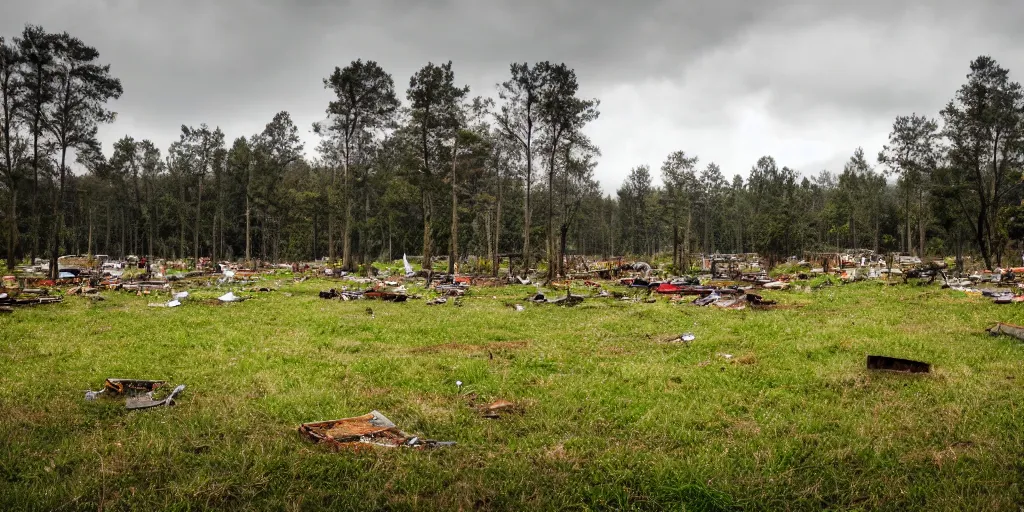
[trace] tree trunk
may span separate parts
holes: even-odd
[[[495,258],[493,262],[493,270],[492,274],[496,279],[499,275],[500,259],[500,237],[502,221],[502,213],[503,181],[500,166],[498,172],[498,190],[495,219],[494,242],[494,252]]]
[[[245,199],[245,256],[246,266],[250,265],[251,257],[251,202],[248,192]]]
[[[16,265],[15,251],[18,238],[18,232],[16,212],[17,198],[17,191],[13,178],[11,181],[11,197],[9,217],[10,226],[7,255],[7,266],[8,272],[12,274]]]
[[[121,253],[123,256],[127,255],[128,248],[128,244],[127,240],[128,236],[127,233],[128,229],[125,210],[122,209],[121,216],[121,241],[120,245],[121,249]]]
[[[906,216],[905,235],[905,250],[908,254],[912,252],[911,224],[912,224],[911,220],[910,199],[911,192],[908,185],[908,188],[905,200],[905,212]],[[917,256],[921,257],[924,256],[920,254]],[[920,219],[920,212],[919,217]]]
[[[54,222],[53,245],[51,249],[50,276],[51,279],[57,279],[59,274],[59,268],[58,261],[61,242],[61,233],[63,229],[63,211],[62,204],[65,180],[65,171],[67,147],[64,144],[61,151],[61,157],[59,175],[59,186],[56,192],[56,197],[53,206]]]
[[[318,257],[318,226],[318,216],[315,210],[313,214],[312,225],[312,258],[314,262]]]
[[[560,232],[559,247],[558,256],[559,262],[564,262],[565,258],[565,254],[569,227],[567,223],[563,222],[560,228]],[[566,274],[564,267],[560,265],[560,275],[565,276]]]
[[[874,253],[877,254],[879,253],[880,245],[880,216],[878,210],[876,209],[874,217],[875,219],[874,245]]]
[[[918,226],[919,234],[919,257],[924,258],[926,245],[925,242],[926,233],[925,224],[925,216],[924,194],[922,190],[919,194],[919,207]]]
[[[683,257],[681,273],[687,273],[689,270],[690,236],[691,232],[692,216],[692,210],[688,207],[687,212],[686,226],[684,233],[682,256]]]
[[[195,225],[194,230],[194,245],[193,249],[194,253],[194,265],[198,270],[200,254],[200,241],[201,211],[203,187],[203,181],[202,176],[200,176],[197,196]]]
[[[673,264],[676,273],[682,273],[681,266],[679,246],[679,225],[677,216],[673,215]]]
[[[458,135],[456,135],[453,146],[452,166],[451,175],[451,205],[452,211],[448,271],[449,275],[455,275],[456,271],[456,262],[458,255],[458,217],[457,184]]]
[[[184,259],[186,256],[186,245],[185,238],[187,207],[184,180],[182,182],[179,186],[180,196],[180,202],[178,210],[179,218],[179,243],[180,258]]]
[[[345,205],[343,229],[343,250],[342,255],[343,269],[350,272],[354,270],[352,258],[352,206],[353,200],[352,193],[348,151],[346,148],[345,165],[343,180],[343,185],[345,196]]]
[[[90,205],[88,212],[88,231],[87,250],[87,254],[92,257],[93,251],[93,210]]]
[[[530,251],[531,212],[530,206],[532,182],[532,148],[527,144],[526,153],[526,164],[527,170],[525,186],[524,219],[524,232],[523,255],[524,261],[523,276],[525,277],[529,273],[531,256]]]
[[[548,281],[554,280],[557,265],[555,258],[555,238],[553,216],[554,181],[555,169],[555,154],[557,150],[558,137],[557,133],[552,144],[551,153],[549,157],[548,183],[547,218],[546,240],[548,264]]]
[[[492,269],[496,267],[496,258],[495,260],[496,253],[492,244],[491,229],[491,211],[489,207],[485,213],[485,224],[484,222],[485,231],[486,249],[489,262],[490,261]]]
[[[213,217],[211,235],[211,247],[210,251],[211,257],[211,264],[216,266],[217,260],[217,239],[218,219],[217,210],[220,208],[217,206]]]
[[[432,271],[432,210],[430,194],[425,185],[421,190],[421,196],[423,212],[423,257],[422,268],[428,271]]]
[[[335,245],[334,238],[335,226],[334,222],[335,214],[335,200],[337,193],[336,186],[336,170],[333,165],[331,168],[331,176],[330,189],[327,194],[328,226],[328,259],[333,265],[335,258]]]
[[[38,203],[39,186],[38,182],[39,168],[39,137],[40,133],[39,122],[39,116],[34,116],[33,123],[33,181],[30,218],[30,263],[34,264],[36,258],[40,253],[39,242],[42,237],[40,232],[41,224],[41,214]],[[41,108],[38,104],[37,109]]]
[[[986,208],[984,207],[979,209],[978,218],[977,241],[986,269],[990,270],[992,269],[990,249],[988,245],[988,237],[985,230],[987,226],[986,212]]]

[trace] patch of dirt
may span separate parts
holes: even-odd
[[[563,442],[551,447],[545,451],[545,455],[550,459],[557,460],[564,460],[568,459],[568,455],[566,451]]]
[[[601,354],[604,355],[616,356],[627,355],[633,354],[633,351],[622,347],[614,346],[605,346],[600,349]]]
[[[742,434],[748,436],[760,434],[761,429],[758,423],[751,419],[735,419],[729,427],[730,434]]]
[[[735,363],[742,365],[753,365],[757,363],[757,358],[752,354],[746,354],[741,356],[740,356],[735,359]]]

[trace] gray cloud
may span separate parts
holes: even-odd
[[[410,75],[427,61],[455,61],[457,78],[484,95],[506,77],[509,61],[562,60],[578,70],[584,95],[600,97],[604,113],[589,131],[605,151],[599,174],[607,189],[616,186],[630,166],[649,163],[654,169],[671,149],[683,149],[722,164],[726,173],[744,173],[763,151],[778,155],[781,163],[799,168],[837,160],[861,144],[873,155],[895,115],[916,111],[935,115],[962,82],[971,58],[990,53],[1012,70],[1024,69],[1024,37],[1016,33],[1024,18],[1024,6],[1018,2],[936,0],[932,2],[793,0],[771,2],[646,0],[632,2],[571,0],[326,1],[271,2],[179,0],[175,2],[129,1],[7,0],[0,24],[0,35],[16,35],[26,23],[37,23],[52,31],[66,30],[95,46],[124,83],[125,94],[113,107],[121,114],[118,123],[102,130],[107,144],[124,134],[152,138],[163,147],[177,136],[178,125],[206,123],[222,126],[230,137],[255,133],[279,110],[289,110],[306,133],[310,123],[321,118],[329,98],[320,81],[334,68],[357,58],[376,60],[394,75],[397,89],[404,92]]]

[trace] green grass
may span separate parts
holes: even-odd
[[[224,291],[197,291],[185,306],[175,309],[148,308],[157,298],[105,292],[104,303],[71,296],[63,304],[22,309],[0,319],[0,510],[192,509],[373,509],[908,510],[1017,510],[1024,499],[1024,344],[1009,338],[991,338],[982,330],[995,321],[1024,323],[1024,309],[941,289],[864,283],[805,291],[764,293],[786,307],[771,311],[732,311],[667,303],[639,304],[592,298],[574,309],[522,303],[534,287],[475,288],[461,306],[323,301],[315,293],[338,282],[309,281],[233,305],[202,304]],[[411,434],[459,442],[456,447],[424,452],[400,449],[333,453],[298,436],[299,423],[360,415],[378,409]],[[84,402],[83,389],[97,389],[107,377],[160,379],[189,385],[175,408],[128,412],[118,400]],[[929,361],[934,372],[920,377],[866,371],[868,353]],[[500,398],[520,404],[524,412],[495,421],[481,418],[467,405],[472,392],[480,403]],[[698,336],[689,347],[661,342],[686,330]],[[525,304],[519,313],[505,303]]]

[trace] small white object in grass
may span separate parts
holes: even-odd
[[[694,340],[696,336],[692,333],[685,333],[680,336],[681,340],[685,342],[690,342]]]
[[[461,380],[457,380],[456,383],[458,389],[461,390],[461,388],[462,384],[463,384]]]

